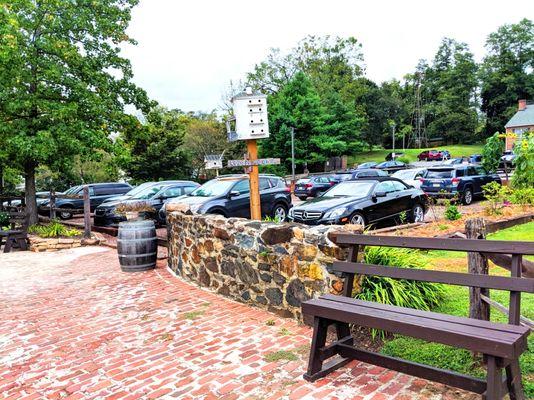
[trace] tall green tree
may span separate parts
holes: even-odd
[[[469,142],[474,140],[478,123],[476,96],[477,84],[477,66],[467,44],[448,38],[444,38],[434,58],[432,65],[428,67],[424,73],[423,85],[427,86],[427,97],[425,101],[425,115],[429,137],[444,137],[448,143]]]
[[[95,155],[97,149],[109,150],[111,145],[110,134],[121,130],[128,118],[124,113],[125,105],[132,104],[139,108],[147,108],[149,103],[145,92],[131,83],[132,73],[129,61],[120,56],[120,44],[136,44],[126,33],[132,10],[139,0],[0,0],[0,17],[2,33],[0,40],[0,135],[7,137],[6,153],[24,171],[26,201],[32,224],[37,220],[35,196],[35,170],[40,165],[46,165],[53,169],[67,168],[77,155],[89,159]]]
[[[189,177],[191,170],[187,153],[183,147],[184,137],[190,117],[179,110],[168,110],[163,107],[159,106],[152,109],[147,115],[144,123],[139,122],[135,117],[131,117],[130,124],[121,134],[117,143],[126,150],[120,157],[120,165],[125,172],[134,182],[139,183],[145,181],[154,181],[185,178]]]
[[[481,83],[481,109],[486,115],[485,135],[489,135],[496,131],[502,132],[506,123],[517,110],[517,100],[522,99],[534,99],[534,23],[529,19],[525,18],[516,24],[507,24],[500,27],[497,31],[490,34],[486,42],[487,55],[482,62],[480,75]]]

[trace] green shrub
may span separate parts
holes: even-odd
[[[63,237],[70,237],[82,235],[80,231],[76,229],[70,229],[63,225],[57,220],[54,220],[49,223],[44,225],[33,225],[29,227],[28,232],[39,236],[44,238]]]
[[[404,163],[407,164],[411,163],[413,161],[409,156],[405,155],[397,158],[396,157],[396,161],[399,161]]]
[[[534,188],[526,188],[522,189],[513,189],[510,197],[510,201],[514,204],[525,205],[534,205]]]
[[[512,186],[517,189],[534,188],[534,132],[523,133],[523,139],[517,142],[514,147],[514,151],[517,156],[515,160],[515,170],[512,179]]]
[[[355,298],[368,301],[373,301],[381,303],[424,310],[429,310],[436,306],[440,301],[444,293],[443,285],[432,283],[373,276],[364,276],[361,285],[361,289],[360,293],[356,294]],[[365,252],[365,262],[371,264],[383,265],[395,267],[423,269],[427,267],[428,261],[420,252],[409,249],[404,249],[377,247],[368,247]]]
[[[511,194],[511,190],[507,187],[500,184],[496,182],[492,182],[482,186],[482,187],[485,198],[488,200],[488,207],[486,207],[486,211],[491,215],[497,215],[502,213],[501,210],[503,208],[505,201],[509,198]]]
[[[461,214],[456,205],[454,204],[449,203],[446,207],[446,209],[444,215],[447,220],[453,221],[457,220],[461,218]]]
[[[6,212],[0,212],[0,228],[9,226],[9,214]]]

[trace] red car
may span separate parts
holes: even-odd
[[[441,151],[435,150],[428,150],[420,153],[418,156],[419,161],[435,161],[442,160],[443,158],[443,154]]]

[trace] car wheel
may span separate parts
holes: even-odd
[[[281,204],[277,204],[274,208],[272,213],[272,217],[276,220],[280,222],[282,222],[286,220],[287,216],[287,208],[285,205]]]
[[[365,227],[365,218],[361,213],[357,212],[353,214],[352,214],[350,218],[350,223],[353,224],[358,225],[363,225],[361,226]]]
[[[419,222],[423,222],[424,220],[424,207],[419,204],[415,204],[412,209],[411,214],[412,218],[412,222],[416,223]]]
[[[59,218],[62,220],[64,220],[71,219],[73,215],[71,212],[67,211],[60,210],[58,214]]]
[[[462,200],[463,204],[468,205],[470,205],[471,204],[473,200],[473,196],[472,189],[470,188],[466,188],[462,196]]]
[[[209,211],[205,214],[219,215],[222,216],[226,218],[227,217],[223,211],[219,210],[212,210],[214,211]]]
[[[298,197],[301,201],[305,201],[307,198],[307,196],[298,196]]]

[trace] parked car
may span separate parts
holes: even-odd
[[[50,192],[48,191],[38,191],[40,192],[36,192],[36,199],[37,207],[38,207],[44,202],[50,198]],[[3,202],[3,207],[7,209],[11,209],[14,210],[18,209],[21,205],[21,200],[13,200],[9,202],[7,201]],[[64,193],[61,192],[55,192],[56,195],[60,195]]]
[[[367,169],[374,168],[379,164],[376,162],[366,162],[357,166],[356,169]]]
[[[307,178],[299,179],[296,183],[294,191],[295,196],[302,200],[306,200],[309,197],[316,197],[320,196],[328,190],[338,182],[330,176],[324,175],[317,176],[311,176]]]
[[[426,176],[427,170],[426,168],[416,168],[412,169],[401,170],[396,172],[391,176],[401,180],[407,184],[416,188],[420,188],[424,177]]]
[[[329,224],[342,224],[351,223],[366,226],[382,221],[393,220],[399,217],[402,213],[406,213],[409,219],[416,222],[423,221],[426,210],[426,196],[421,190],[410,187],[400,180],[392,177],[378,177],[374,178],[366,178],[342,182],[331,189],[322,196],[306,202],[291,209],[289,213],[289,220],[310,225]]]
[[[376,169],[372,168],[374,169],[359,169],[351,172],[351,179],[357,179],[373,177],[388,176],[388,173],[385,171],[380,169]]]
[[[466,157],[462,157],[458,158],[451,158],[446,160],[441,163],[441,165],[450,165],[465,164],[469,163],[468,158]]]
[[[159,222],[166,222],[166,208],[169,203],[180,203],[189,205],[192,212],[203,214],[218,214],[227,217],[237,217],[250,218],[250,187],[248,175],[228,175],[210,180],[189,194],[168,201],[160,211],[159,216]],[[260,175],[259,183],[260,187],[261,208],[262,216],[267,216],[281,220],[286,220],[288,211],[291,207],[291,192],[284,179],[273,175]]]
[[[146,182],[134,187],[129,191],[126,193],[122,195],[114,196],[105,201],[107,202],[109,201],[122,200],[126,200],[134,196],[143,191],[148,187],[158,183],[159,182],[150,181],[152,182]]]
[[[347,170],[349,171],[339,171],[327,176],[336,183],[334,183],[334,185],[343,181],[352,179],[353,171]]]
[[[506,167],[507,169],[511,169],[515,168],[515,163],[516,155],[510,150],[504,152],[502,157],[500,159],[499,165],[499,169],[504,170],[505,164],[506,162]]]
[[[469,163],[473,164],[477,164],[482,162],[482,155],[480,154],[474,154],[469,157]]]
[[[445,166],[429,168],[427,174],[422,183],[421,188],[426,194],[432,197],[440,197],[457,198],[467,205],[471,204],[474,198],[483,194],[483,186],[491,182],[496,182],[501,184],[501,180],[498,174],[488,174],[483,167],[476,165],[454,165],[452,166]]]
[[[387,154],[385,158],[386,161],[391,161],[400,157],[402,157],[406,154],[402,152],[391,152]]]
[[[391,174],[395,172],[400,170],[407,169],[408,167],[405,163],[398,161],[388,161],[380,163],[375,168],[388,172],[386,173]]]
[[[88,185],[90,201],[90,208],[92,212],[102,203],[113,196],[125,194],[133,188],[128,183],[94,183]],[[72,197],[62,198],[57,198],[55,202],[57,208],[62,208],[67,209],[64,211],[60,210],[58,213],[59,218],[64,219],[71,219],[74,213],[83,213],[83,185],[79,185],[68,189],[63,195]],[[49,210],[45,208],[49,206],[49,200],[45,200],[38,209],[39,213],[43,215],[49,215]]]
[[[116,226],[121,222],[126,220],[125,216],[116,212],[116,209],[119,204],[125,204],[142,202],[154,209],[154,212],[144,214],[149,218],[157,219],[159,211],[167,200],[178,197],[191,192],[200,186],[198,183],[190,181],[164,181],[152,184],[128,198],[123,200],[109,200],[101,204],[95,209],[94,224],[98,226]]]
[[[426,150],[422,152],[417,156],[419,161],[438,161],[443,160],[443,155],[441,151],[437,150],[433,149],[435,150]]]
[[[449,151],[447,150],[439,150],[441,153],[442,158],[440,159],[444,160],[442,161],[447,160],[451,158],[451,155]]]

